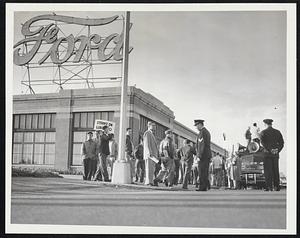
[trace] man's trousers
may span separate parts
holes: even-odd
[[[102,175],[104,180],[105,181],[109,181],[109,178],[107,168],[107,159],[108,155],[104,154],[101,154],[100,152],[100,157],[98,161],[96,174],[95,175],[95,179],[100,180],[102,180]]]
[[[210,187],[208,176],[209,164],[209,159],[204,159],[202,158],[198,163],[198,168],[200,184],[199,190],[208,190]]]
[[[278,162],[279,158],[278,157],[270,156],[266,155],[264,159],[264,171],[266,188],[268,189],[272,189],[273,188],[272,184],[273,184],[275,189],[278,189],[279,187],[279,171]]]
[[[96,171],[97,165],[97,159],[87,158],[83,160],[83,179],[86,180],[91,180],[94,176]]]

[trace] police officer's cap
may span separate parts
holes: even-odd
[[[93,131],[88,131],[87,134],[93,134]]]
[[[264,119],[263,122],[269,125],[271,125],[273,121],[272,119]]]
[[[201,123],[202,125],[204,122],[204,120],[200,119],[196,119],[198,120],[194,120],[194,126],[196,126]]]
[[[172,130],[171,129],[167,129],[165,132],[165,135],[173,133],[172,132]]]

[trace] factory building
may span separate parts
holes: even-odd
[[[82,170],[80,151],[82,142],[86,139],[86,131],[93,130],[95,120],[98,119],[115,122],[115,137],[118,142],[120,111],[120,99],[121,87],[104,87],[102,88],[62,90],[58,93],[45,93],[26,95],[14,95],[13,100],[13,149],[12,160],[13,166],[37,166],[54,168],[58,170]],[[127,110],[128,122],[128,127],[133,128],[133,141],[134,145],[138,144],[139,138],[147,129],[147,122],[150,120],[156,122],[157,128],[155,135],[158,141],[164,139],[164,131],[170,127],[174,133],[174,141],[177,147],[181,146],[184,139],[186,138],[195,142],[197,134],[193,131],[175,120],[174,112],[158,99],[142,90],[135,87],[128,87],[128,106]],[[227,151],[212,142],[211,146],[213,153],[220,152],[223,156]]]

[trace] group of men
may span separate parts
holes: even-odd
[[[196,141],[195,147],[192,142],[185,139],[183,147],[179,149],[177,155],[174,147],[172,131],[169,129],[165,131],[166,137],[161,142],[159,146],[157,143],[154,135],[155,127],[155,123],[150,121],[148,124],[148,129],[144,134],[144,158],[146,166],[146,176],[145,183],[146,185],[157,186],[159,182],[164,182],[166,186],[171,186],[174,184],[175,170],[175,157],[179,156],[182,162],[183,172],[183,179],[182,188],[187,189],[194,158],[195,155],[198,163],[199,181],[200,183],[198,191],[207,191],[210,187],[208,176],[208,171],[211,155],[211,145],[210,133],[204,126],[204,120],[194,120],[194,124],[197,128],[199,132]],[[154,171],[158,169],[160,163],[160,169],[156,176]]]
[[[197,191],[206,191],[210,189],[209,167],[213,166],[217,186],[221,186],[222,178],[222,157],[218,154],[212,159],[210,132],[204,127],[204,120],[194,120],[194,124],[198,131],[195,145],[192,141],[185,139],[182,147],[177,150],[175,149],[173,139],[173,132],[169,129],[165,131],[165,138],[158,144],[155,136],[156,124],[150,120],[147,125],[148,127],[143,136],[139,138],[139,144],[134,148],[131,137],[132,129],[127,127],[125,154],[126,152],[126,160],[130,163],[131,171],[131,177],[140,182],[150,186],[158,186],[158,183],[162,182],[167,186],[172,186],[178,182],[178,165],[175,164],[180,159],[183,171],[182,188],[187,189],[191,174],[192,169],[196,161],[197,174],[193,173],[197,183]],[[99,180],[110,181],[107,169],[107,158],[110,162],[110,167],[113,168],[113,164],[117,156],[117,147],[112,135],[108,135],[108,127],[103,127],[103,133],[94,140],[92,138],[92,132],[88,132],[88,140],[83,143],[82,150],[84,170],[84,179],[89,180]],[[283,147],[283,139],[280,132],[272,127],[272,118],[263,120],[267,128],[259,133],[259,141],[264,148],[265,155],[264,162],[264,167],[266,182],[266,191],[274,190],[279,191],[279,170],[278,165],[279,153]],[[108,142],[112,140],[114,145]]]

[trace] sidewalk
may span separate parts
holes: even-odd
[[[170,187],[165,187],[165,185],[159,184],[159,186],[148,186],[141,183],[125,184],[115,184],[111,182],[97,181],[90,181],[84,180],[82,179],[82,175],[76,175],[62,174],[58,174],[61,176],[66,179],[72,179],[84,182],[90,184],[95,184],[93,185],[99,184],[111,187],[119,188],[117,187],[124,188],[138,189],[147,190],[151,190],[170,191],[187,191],[190,189],[186,190],[181,188],[182,185],[180,184],[176,186]],[[190,187],[193,191],[195,188],[195,186],[194,185],[190,185]]]

